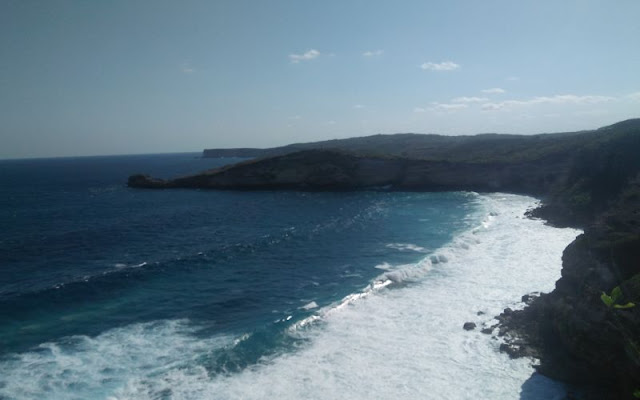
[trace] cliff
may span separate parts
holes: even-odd
[[[537,353],[541,359],[539,371],[551,377],[576,384],[591,386],[589,399],[631,399],[640,397],[640,276],[640,137],[640,130],[637,124],[626,122],[605,129],[613,140],[584,148],[577,156],[568,173],[567,183],[554,189],[544,205],[533,213],[559,225],[580,224],[585,227],[584,233],[566,248],[563,254],[562,278],[557,281],[555,290],[536,299],[524,310],[500,315],[504,327],[512,332],[520,344],[504,348],[512,355]],[[606,304],[603,294],[612,297],[617,289],[621,295],[612,304]]]
[[[640,119],[634,119],[591,131],[551,135],[519,136],[483,135],[451,138],[434,135],[382,135],[277,148],[278,155],[249,161],[173,180],[161,180],[142,175],[129,177],[130,187],[163,188],[341,190],[366,189],[444,191],[454,190],[501,191],[535,195],[543,198],[543,205],[531,214],[556,225],[582,227],[585,231],[564,251],[562,275],[553,292],[537,297],[524,311],[506,312],[499,317],[505,327],[520,339],[504,348],[511,356],[538,355],[541,359],[539,371],[551,377],[580,384],[596,385],[591,391],[594,399],[631,399],[640,386]],[[612,304],[605,304],[602,293],[615,298]],[[612,294],[619,290],[619,299]]]

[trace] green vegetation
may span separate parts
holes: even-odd
[[[271,157],[310,149],[323,150],[344,150],[358,155],[374,157],[393,156],[417,160],[423,160],[491,164],[495,163],[504,164],[535,162],[541,160],[566,158],[568,154],[582,154],[583,150],[589,153],[595,152],[610,141],[637,129],[640,121],[636,119],[626,121],[597,130],[551,134],[525,135],[503,134],[482,134],[470,136],[449,136],[445,135],[404,133],[398,134],[380,134],[371,136],[292,144],[286,146],[262,149],[254,148],[222,149],[206,149],[203,153],[204,157]]]
[[[623,295],[622,291],[618,285],[612,290],[611,295],[608,295],[604,292],[602,292],[601,297],[602,302],[608,307],[610,308],[612,307],[618,309],[628,309],[636,306],[634,302],[628,302],[623,305],[617,303],[622,299]]]

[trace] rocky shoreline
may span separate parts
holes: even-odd
[[[585,231],[563,252],[562,276],[551,293],[522,297],[527,307],[518,311],[507,309],[497,317],[498,325],[481,329],[483,333],[494,333],[507,339],[500,349],[513,357],[534,357],[540,359],[539,372],[555,379],[589,387],[589,399],[640,399],[640,118],[591,131],[529,137],[490,135],[450,139],[426,134],[424,138],[401,134],[395,142],[388,136],[346,140],[341,149],[339,141],[331,141],[332,149],[305,145],[303,150],[250,161],[172,180],[155,179],[142,174],[132,175],[127,183],[130,187],[155,189],[192,188],[238,190],[360,190],[364,189],[391,190],[509,192],[537,196],[543,199],[543,205],[529,214],[553,225],[579,227]],[[386,146],[375,155],[370,152],[382,143]]]
[[[541,373],[555,379],[588,387],[588,399],[637,399],[640,379],[640,179],[636,178],[628,186],[610,208],[586,227],[584,233],[568,246],[563,253],[562,277],[557,281],[555,291],[533,298],[524,310],[512,311],[507,309],[497,317],[500,331],[508,338],[500,349],[513,357],[534,357],[541,361],[535,368]],[[602,295],[610,295],[617,287],[622,295],[612,304],[607,304]]]

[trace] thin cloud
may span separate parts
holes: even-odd
[[[320,52],[314,49],[311,49],[306,52],[302,54],[290,54],[289,57],[292,63],[298,63],[302,61],[306,61],[314,59],[320,56]]]
[[[365,57],[374,57],[381,56],[384,52],[383,50],[377,49],[379,50],[370,51],[366,51],[363,53],[361,54]]]
[[[486,111],[490,111],[506,109],[516,106],[526,106],[542,104],[550,104],[561,105],[565,104],[584,105],[588,105],[606,102],[616,100],[614,97],[607,96],[591,95],[580,96],[571,94],[566,95],[546,96],[540,96],[525,100],[508,100],[501,102],[486,103],[482,105],[482,109]]]
[[[430,62],[425,62],[419,67],[424,70],[441,71],[450,71],[458,69],[461,67],[460,65],[451,61],[446,61],[438,63]]]
[[[451,100],[451,102],[456,103],[479,103],[486,102],[490,99],[489,98],[483,97],[468,97],[462,96],[464,97],[458,97]]]
[[[627,98],[633,101],[640,101],[640,90],[639,92],[635,92],[630,94],[626,96]]]
[[[491,89],[486,89],[482,90],[483,93],[490,94],[503,94],[507,92],[504,89],[500,88],[489,88]]]
[[[191,74],[197,71],[196,70],[196,69],[192,67],[190,63],[189,62],[185,62],[181,64],[180,69],[183,73],[187,74]]]
[[[425,113],[427,110],[423,108],[419,107],[415,107],[413,111],[415,113]]]
[[[468,105],[463,103],[432,103],[434,104],[432,108],[431,108],[433,111],[448,112],[458,111],[459,110],[468,108]]]
[[[361,104],[357,104],[352,107],[355,109],[364,109],[365,107],[365,106]]]
[[[514,76],[510,76],[506,78],[505,79],[505,80],[510,81],[517,81],[521,78]]]

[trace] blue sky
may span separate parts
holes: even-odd
[[[31,1],[5,0],[0,3],[0,158],[119,154],[192,151],[216,147],[267,147],[299,142],[398,132],[465,134],[490,132],[526,134],[591,129],[640,115],[640,0],[598,1],[371,1],[357,0],[225,1]]]

